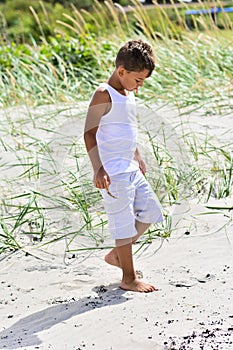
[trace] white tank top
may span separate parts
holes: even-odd
[[[111,98],[111,110],[106,115],[102,116],[96,135],[97,144],[101,161],[104,168],[110,177],[117,174],[134,171],[139,168],[138,162],[133,159],[136,148],[137,140],[137,130],[136,109],[134,93],[130,91],[127,96],[123,95],[106,83],[99,85],[102,87],[106,88]]]

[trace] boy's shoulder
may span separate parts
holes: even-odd
[[[108,91],[106,87],[102,86],[101,86],[97,88],[93,96],[91,103],[94,104],[98,104],[107,103],[111,102],[111,99]]]

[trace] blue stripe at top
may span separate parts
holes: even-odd
[[[187,10],[185,13],[185,15],[190,15],[207,14],[217,13],[226,12],[233,12],[233,7],[228,7],[230,8],[213,8],[209,9],[195,10]]]

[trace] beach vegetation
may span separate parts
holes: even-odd
[[[222,118],[232,113],[233,52],[232,39],[233,14],[221,12],[215,21],[209,16],[194,16],[187,21],[185,11],[191,7],[207,9],[210,3],[198,1],[198,3],[163,6],[155,1],[153,9],[149,10],[137,1],[132,0],[130,11],[125,11],[124,2],[115,4],[111,1],[100,2],[96,0],[91,3],[85,0],[81,9],[74,4],[70,5],[43,1],[1,1],[0,90],[1,120],[0,125],[1,208],[0,227],[0,253],[24,249],[29,245],[43,246],[64,240],[68,251],[80,251],[84,249],[103,249],[110,246],[107,237],[107,221],[99,193],[93,186],[82,135],[82,128],[88,101],[97,85],[106,79],[114,68],[114,58],[120,45],[128,39],[140,37],[151,44],[156,54],[156,70],[146,82],[137,100],[163,117],[158,106],[173,106],[179,113],[179,125],[173,127],[165,117],[160,139],[153,130],[145,130],[143,138],[151,151],[152,160],[148,168],[148,179],[155,190],[165,209],[164,222],[150,228],[140,243],[141,247],[157,237],[167,239],[176,229],[172,221],[171,208],[185,200],[196,199],[208,205],[208,201],[232,198],[233,176],[232,139],[220,145],[206,126],[206,132],[193,128],[184,121],[184,116],[196,114],[204,118],[217,117]],[[75,134],[73,119],[81,128]],[[220,8],[226,7],[226,2],[218,2]]]

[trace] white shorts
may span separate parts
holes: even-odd
[[[163,221],[162,208],[160,203],[155,194],[150,187],[144,176],[142,174],[140,170],[139,171],[119,174],[111,177],[111,184],[109,187],[109,192],[117,198],[112,198],[107,192],[106,190],[101,190],[104,200],[104,204],[108,219],[109,228],[112,239],[122,239],[134,237],[137,233],[135,226],[135,220],[145,223],[155,223]]]

